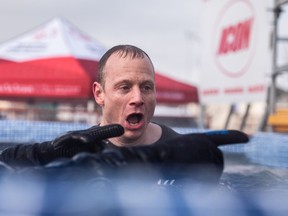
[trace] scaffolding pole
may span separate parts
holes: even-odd
[[[278,24],[279,18],[282,12],[283,12],[282,7],[283,5],[288,3],[288,0],[275,0],[274,2],[274,6],[273,10],[274,14],[273,25],[273,37],[272,39],[273,43],[272,62],[272,66],[271,85],[269,91],[269,105],[268,103],[269,109],[269,114],[271,114],[275,113],[276,95],[276,80],[277,76],[285,72],[287,72],[288,68],[288,64],[280,67],[277,66],[278,50],[278,46],[277,48],[278,41],[288,41],[288,38],[282,38],[278,37]]]

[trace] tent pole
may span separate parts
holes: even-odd
[[[227,129],[232,115],[234,112],[234,104],[232,104],[231,103],[230,108],[227,118],[225,122],[224,129]]]
[[[247,120],[251,106],[251,105],[249,102],[246,107],[245,113],[242,119],[240,127],[240,130],[243,130],[246,125]]]
[[[200,115],[199,119],[198,126],[200,129],[205,129],[205,125],[204,121],[205,117],[206,107],[204,104],[200,104]]]
[[[269,114],[269,96],[270,88],[268,88],[268,92],[267,97],[265,103],[265,109],[261,120],[258,128],[258,131],[263,131],[261,132],[265,131],[267,124],[267,122]]]

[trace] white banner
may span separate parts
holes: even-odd
[[[201,22],[201,41],[202,45],[201,58],[201,70],[199,90],[200,99],[202,104],[223,102],[228,103],[245,102],[262,101],[266,99],[269,76],[272,71],[272,50],[270,46],[272,25],[271,18],[273,14],[269,9],[269,0],[213,0],[203,1],[203,8]]]

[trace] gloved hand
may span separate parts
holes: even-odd
[[[217,146],[220,144],[212,142],[210,136],[206,137],[206,134],[187,134],[176,137],[156,145],[152,145],[129,147],[122,147],[104,150],[96,154],[82,153],[77,154],[67,161],[52,162],[46,166],[49,173],[56,172],[55,176],[63,175],[64,171],[70,175],[74,174],[79,176],[78,172],[83,172],[81,176],[89,169],[88,175],[100,176],[101,177],[105,176],[110,178],[132,180],[154,179],[154,182],[160,179],[167,181],[173,182],[177,185],[189,184],[194,182],[207,183],[218,183],[222,174],[224,166],[224,159],[221,151]]]
[[[95,152],[95,144],[100,141],[96,139],[104,136],[100,134],[99,128],[95,128],[97,135],[93,138],[93,134],[90,130],[94,131],[94,129],[90,129],[74,133],[57,139],[53,143],[55,147],[53,156],[55,159],[61,157],[72,157],[75,153],[75,156],[69,160],[50,164],[50,169],[60,167],[67,167],[66,169],[76,167],[80,168],[84,166],[86,171],[89,166],[97,176],[102,176],[103,172],[121,176],[124,172],[125,178],[137,176],[136,171],[143,173],[147,176],[157,173],[162,176],[164,180],[173,180],[191,182],[196,181],[204,183],[217,183],[222,175],[224,164],[224,159],[221,151],[218,146],[227,144],[240,143],[245,143],[249,141],[249,137],[243,132],[234,130],[220,131],[214,131],[202,133],[194,133],[181,135],[156,145],[141,146],[133,147],[121,147],[113,149],[109,149],[93,154],[86,153],[76,154],[77,153],[91,150]],[[103,128],[110,129],[118,131],[119,127],[109,126]],[[110,131],[105,137],[111,136]],[[84,151],[78,151],[80,147]]]
[[[0,157],[0,161],[14,167],[20,167],[40,165],[44,165],[56,159],[61,158],[69,158],[80,152],[96,152],[101,150],[101,141],[104,139],[110,138],[122,135],[124,133],[124,129],[121,125],[115,124],[103,126],[95,126],[90,128],[86,130],[74,131],[61,136],[52,141],[48,141],[40,143],[28,144],[19,144],[8,147],[1,152]]]
[[[45,164],[55,159],[63,157],[69,158],[74,156],[76,154],[82,152],[94,152],[92,153],[98,152],[102,150],[101,141],[110,138],[120,136],[124,133],[124,129],[121,125],[117,124],[110,124],[112,125],[100,126],[95,126],[85,130],[82,130],[69,132],[57,138],[51,142],[51,147],[47,150],[43,152],[41,157],[42,159],[42,163]]]

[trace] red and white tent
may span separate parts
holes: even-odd
[[[65,20],[60,18],[56,18],[51,21],[21,36],[0,45],[0,98],[13,99],[22,99],[61,100],[86,100],[92,98],[92,93],[91,86],[97,75],[95,72],[97,69],[98,61],[104,53],[106,49],[93,39]],[[176,81],[163,75],[156,73],[157,93],[157,101],[161,103],[180,104],[191,102],[198,102],[198,95],[196,87]]]

